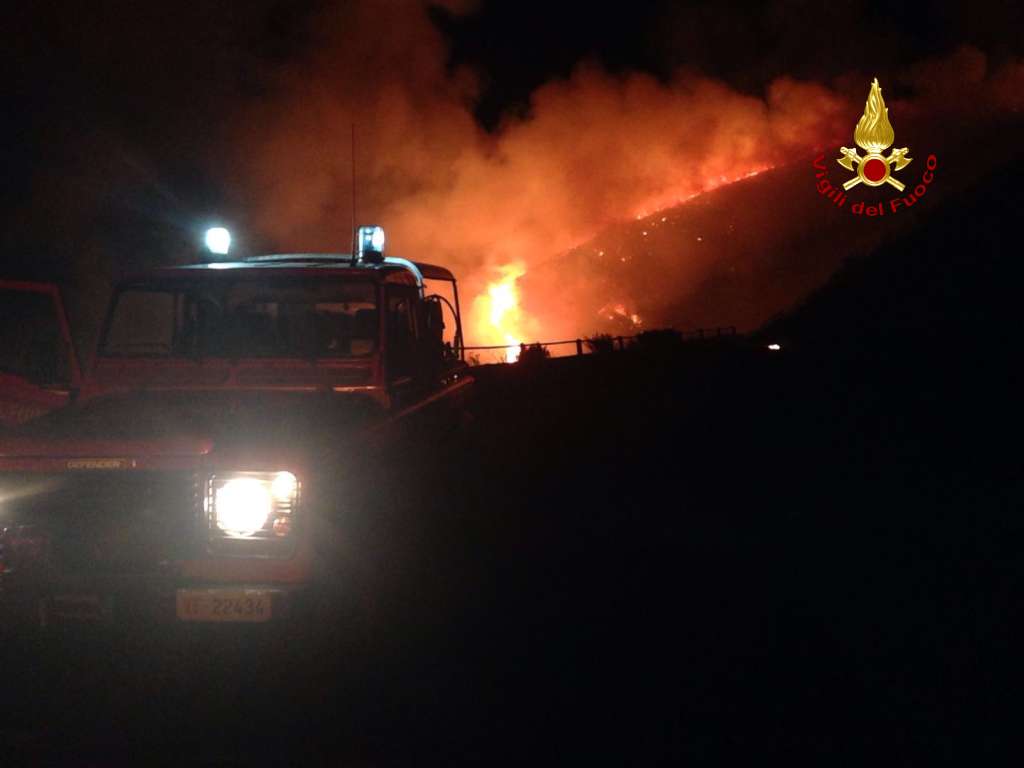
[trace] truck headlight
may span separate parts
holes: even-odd
[[[273,472],[224,472],[213,475],[210,479],[206,496],[206,506],[212,532],[231,538],[251,539],[256,538],[279,538],[288,536],[292,529],[292,516],[297,508],[299,483],[295,475],[286,471]]]
[[[214,506],[216,524],[221,530],[230,535],[247,537],[264,528],[272,510],[272,497],[270,491],[259,480],[248,478],[236,478],[228,481],[215,490]]]

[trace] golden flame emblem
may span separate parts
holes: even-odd
[[[879,186],[887,182],[901,192],[906,186],[891,176],[891,172],[901,170],[913,160],[907,156],[908,148],[893,149],[887,158],[881,154],[894,143],[895,134],[888,117],[888,109],[885,105],[878,80],[875,78],[872,83],[864,111],[854,130],[854,139],[857,145],[868,153],[862,158],[854,148],[840,147],[841,156],[836,162],[851,171],[856,170],[858,175],[842,184],[846,191],[860,183],[870,186]]]

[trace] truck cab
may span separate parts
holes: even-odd
[[[458,420],[473,382],[462,359],[461,319],[455,277],[444,267],[383,256],[382,249],[361,246],[355,254],[279,254],[156,269],[123,281],[114,290],[90,371],[79,379],[76,360],[64,354],[67,387],[0,435],[0,606],[31,624],[146,616],[154,622],[286,622],[317,581],[336,574],[343,548],[331,547],[332,538],[344,538],[344,520],[354,520],[355,498],[374,493],[355,460],[407,423],[452,424]],[[0,388],[0,402],[38,388],[36,403],[48,395],[42,383],[19,379],[20,389]],[[11,284],[9,289],[54,298],[38,285]],[[57,327],[69,338],[61,310]]]
[[[457,350],[462,347],[458,303],[426,288],[429,283],[447,285],[457,298],[454,276],[442,267],[391,258],[369,263],[323,254],[294,254],[254,257],[241,262],[222,262],[156,270],[118,285],[113,297],[91,374],[85,381],[81,395],[86,400],[133,388],[328,388],[335,393],[357,393],[375,400],[384,411],[408,405],[465,369]],[[446,312],[454,324],[454,335],[445,339]]]

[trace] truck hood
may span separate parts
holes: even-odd
[[[66,469],[80,466],[71,460],[123,459],[127,468],[151,462],[163,465],[181,462],[230,461],[258,464],[265,459],[322,455],[338,450],[365,434],[367,429],[379,422],[383,414],[373,399],[335,393],[314,392],[148,391],[109,396],[83,402],[35,421],[14,434],[0,437],[0,461],[3,465],[46,458],[61,462]]]
[[[0,470],[28,470],[41,471],[141,469],[147,468],[192,467],[213,450],[214,443],[211,439],[177,437],[154,440],[103,440],[92,438],[79,439],[32,437],[13,437],[0,440]]]
[[[230,360],[217,358],[201,360],[177,358],[166,359],[98,358],[92,371],[83,384],[83,395],[87,398],[143,390],[167,391],[182,390],[223,390],[338,391],[355,390],[376,391],[378,361],[374,359],[348,361],[272,360]]]
[[[179,437],[145,441],[83,439],[49,439],[37,437],[13,437],[0,441],[0,460],[46,456],[68,458],[99,457],[116,457],[146,455],[160,457],[167,456],[196,457],[206,455],[212,450],[214,443],[211,439]]]

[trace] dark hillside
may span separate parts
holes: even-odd
[[[475,468],[462,482],[478,494],[471,529],[483,530],[480,569],[488,586],[462,625],[467,653],[483,653],[476,672],[495,692],[484,726],[533,757],[557,743],[564,754],[650,759],[800,753],[860,762],[880,753],[910,761],[923,754],[988,758],[1008,750],[1018,665],[1015,648],[1022,490],[1017,456],[1014,292],[1021,283],[1015,190],[1020,161],[963,190],[918,225],[846,266],[797,310],[764,328],[761,339],[783,341],[780,354],[757,345],[695,346],[482,371]]]
[[[1021,259],[1020,173],[1024,168],[1024,158],[1020,158],[948,199],[923,218],[918,228],[890,237],[869,253],[846,261],[827,284],[794,309],[766,325],[766,334],[784,336],[829,352],[862,346],[866,340],[913,337],[918,345],[944,347],[951,358],[977,348],[1007,344],[1021,322],[1017,296],[1024,269]]]

